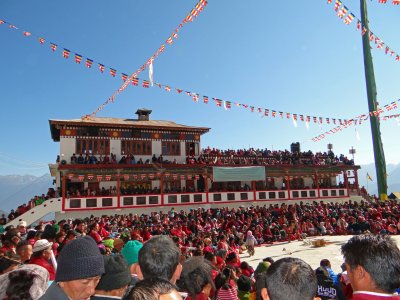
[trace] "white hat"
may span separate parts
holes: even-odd
[[[34,252],[38,252],[46,249],[52,246],[53,244],[54,243],[50,242],[46,239],[39,239],[41,240],[37,240],[34,245],[32,251]]]
[[[25,221],[20,221],[18,225],[19,226],[26,227],[27,226],[27,222]]]

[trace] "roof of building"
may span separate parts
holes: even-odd
[[[211,128],[203,127],[189,126],[175,123],[171,121],[157,120],[143,120],[124,118],[98,117],[87,117],[82,119],[60,120],[54,119],[49,121],[51,133],[52,137],[54,141],[59,141],[60,135],[60,131],[61,127],[56,125],[82,126],[105,127],[111,128],[144,129],[156,129],[160,130],[183,131],[192,131],[197,132],[201,134],[207,133]]]

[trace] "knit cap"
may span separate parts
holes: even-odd
[[[136,240],[131,240],[126,243],[121,252],[127,261],[129,266],[133,264],[138,262],[138,257],[139,251],[143,246],[144,245],[140,242]]]
[[[255,274],[258,275],[258,274],[266,272],[271,264],[268,262],[266,262],[262,261],[264,262],[260,262],[257,267],[255,271]]]
[[[55,280],[57,282],[69,281],[94,277],[101,275],[105,272],[104,265],[104,261],[99,249],[91,236],[84,236],[71,241],[65,245],[60,253],[57,263],[58,263]]]
[[[95,290],[100,290],[109,291],[121,288],[121,287],[129,285],[131,281],[131,277],[129,268],[126,259],[121,255],[120,254],[113,256],[103,256],[105,268],[105,272],[102,276]]]
[[[102,241],[105,247],[107,247],[111,249],[115,248],[114,247],[114,240],[112,239],[107,239]]]

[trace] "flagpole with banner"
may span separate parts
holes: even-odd
[[[369,41],[370,34],[368,24],[367,9],[366,0],[361,0],[361,8],[363,31],[365,27],[365,33],[362,37],[364,58],[364,63],[366,84],[369,110],[370,112],[377,111],[377,92],[374,71],[371,52],[370,39]],[[387,182],[385,174],[386,174],[386,165],[384,151],[381,137],[379,117],[370,117],[370,121],[374,154],[375,162],[376,174],[378,189],[378,194],[381,200],[387,200]]]

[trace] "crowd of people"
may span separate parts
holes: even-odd
[[[342,154],[338,156],[334,154],[330,149],[328,152],[316,152],[308,151],[302,152],[283,150],[253,149],[255,148],[232,150],[231,149],[223,150],[209,147],[202,150],[198,156],[191,154],[187,156],[184,162],[177,161],[177,159],[169,160],[164,158],[162,154],[157,157],[154,153],[151,158],[138,158],[131,154],[124,154],[118,159],[116,154],[104,155],[96,155],[92,153],[80,154],[73,154],[68,162],[63,158],[57,156],[56,162],[63,164],[67,163],[80,165],[87,164],[146,164],[189,164],[212,165],[314,165],[318,166],[323,165],[336,165],[341,164],[350,165],[354,165],[354,161]]]
[[[307,299],[305,290],[300,291],[300,296],[284,298],[270,294],[275,282],[270,272],[283,276],[279,268],[293,268],[304,270],[298,276],[308,281],[315,278],[316,285],[308,286],[314,297],[318,294],[323,299],[350,299],[352,291],[356,291],[351,299],[376,299],[372,298],[360,298],[357,293],[359,285],[365,291],[365,284],[350,282],[363,277],[367,270],[371,275],[363,279],[372,280],[381,292],[392,293],[399,287],[400,257],[384,262],[377,258],[383,251],[364,251],[367,242],[375,242],[378,246],[388,243],[390,249],[398,251],[385,236],[397,234],[400,229],[400,207],[396,201],[373,203],[364,202],[339,204],[316,202],[309,204],[278,205],[212,209],[199,208],[188,211],[178,211],[172,208],[167,212],[155,212],[149,215],[117,215],[51,222],[47,224],[42,222],[31,228],[22,220],[17,227],[3,228],[0,267],[0,288],[5,299],[29,299],[25,298],[11,298],[9,293],[31,293],[43,299],[86,299],[95,293],[93,299],[108,299],[112,296],[127,299],[152,299],[149,295],[165,289],[165,294],[173,293],[177,297],[183,293],[189,299],[261,299]],[[286,242],[303,239],[309,236],[338,235],[351,234],[357,235],[342,250],[346,260],[346,270],[358,275],[344,276],[339,279],[333,275],[328,261],[321,261],[321,268],[314,271],[304,262],[297,259],[273,262],[270,258],[260,263],[255,271],[248,263],[240,261],[239,254],[248,251],[249,255],[254,255],[255,246],[267,243]],[[382,282],[382,275],[370,271],[371,263],[361,259],[365,252],[380,264],[380,271],[390,272],[386,268],[389,263],[394,270],[391,274],[393,283]],[[23,289],[18,283],[22,280],[27,284]],[[47,288],[48,281],[58,282]],[[364,267],[364,272],[358,270],[359,265]],[[77,295],[80,286],[83,295]],[[158,298],[154,299],[181,299],[177,298]]]
[[[200,156],[203,163],[210,164],[218,164],[263,165],[336,165],[341,164],[350,165],[354,165],[354,161],[341,154],[339,157],[330,150],[327,152],[319,152],[313,153],[312,151],[302,152],[283,150],[253,149],[255,148],[235,150],[222,150],[214,148],[207,148],[202,150],[202,154]]]

